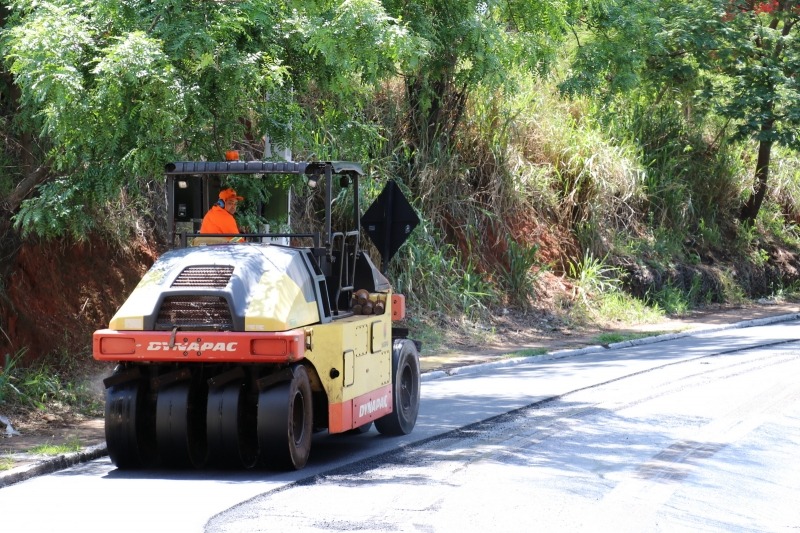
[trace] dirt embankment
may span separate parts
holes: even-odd
[[[71,351],[90,347],[92,331],[107,325],[110,318],[133,289],[140,278],[156,257],[156,250],[143,241],[134,242],[125,252],[113,249],[101,240],[95,239],[88,242],[70,245],[55,243],[22,243],[8,256],[8,263],[3,265],[0,289],[0,356],[20,356],[20,363],[29,363],[39,358],[61,351]]]

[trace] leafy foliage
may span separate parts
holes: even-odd
[[[619,291],[621,284],[621,273],[618,267],[611,266],[606,263],[606,258],[600,259],[595,258],[587,251],[581,261],[570,262],[569,269],[569,276],[574,282],[574,296],[579,297],[585,302],[592,297],[606,293]]]
[[[611,0],[600,8],[584,9],[582,21],[590,36],[587,42],[578,46],[572,75],[561,87],[568,93],[583,92],[602,87],[613,93],[639,89],[649,93],[656,102],[673,95],[682,100],[685,111],[696,111],[699,119],[712,110],[734,124],[738,139],[755,139],[759,144],[753,192],[742,210],[742,219],[753,221],[766,193],[772,142],[800,150],[800,112],[796,103],[800,97],[797,73],[800,68],[800,51],[795,44],[796,25],[800,20],[800,12],[794,0],[759,2],[748,0],[699,0],[691,2],[660,0],[653,2],[626,2]]]
[[[54,238],[59,237],[66,233],[80,242],[90,233],[96,221],[91,217],[91,211],[81,208],[85,201],[78,184],[62,178],[43,184],[39,189],[39,195],[35,201],[24,202],[16,216],[16,223],[22,230],[23,236],[32,233],[45,238]]]
[[[19,355],[12,358],[10,354],[5,354],[3,364],[0,368],[0,405],[4,404],[10,392],[20,393],[14,384],[15,377],[14,377],[16,365],[19,359]]]
[[[393,284],[398,291],[406,295],[409,300],[409,307],[416,307],[422,309],[433,309],[445,316],[467,315],[474,319],[479,318],[489,312],[485,304],[496,299],[494,288],[478,273],[472,263],[462,268],[460,255],[448,246],[440,246],[438,232],[427,223],[423,221],[400,250],[391,265]]]
[[[386,1],[387,10],[399,19],[406,21],[410,29],[429,43],[429,53],[421,58],[418,67],[408,70],[405,82],[412,140],[415,147],[426,151],[440,142],[444,147],[450,144],[462,118],[469,95],[480,86],[497,87],[512,85],[514,77],[510,74],[518,69],[530,74],[543,73],[554,57],[557,46],[567,29],[566,21],[581,3],[573,0],[549,0],[543,1],[515,0],[511,2],[462,0],[423,0],[416,2]]]
[[[120,191],[134,198],[150,188],[164,161],[179,158],[212,158],[235,145],[257,159],[263,155],[263,136],[292,149],[296,159],[373,159],[392,153],[396,146],[412,146],[408,180],[418,195],[415,177],[439,154],[445,158],[464,113],[469,95],[481,88],[513,86],[518,77],[511,72],[544,73],[567,29],[566,21],[580,3],[570,0],[495,2],[460,1],[399,3],[370,0],[282,3],[254,0],[230,4],[215,2],[185,3],[177,0],[80,2],[73,0],[15,1],[2,42],[5,61],[20,90],[21,124],[45,145],[40,163],[49,168],[49,177],[14,215],[20,232],[51,238],[66,234],[78,240],[107,222]],[[389,89],[389,80],[405,79],[405,104],[395,107],[412,127],[390,130],[376,113],[387,108],[372,107],[377,92]],[[446,141],[419,160],[418,148],[434,147],[436,138]],[[267,197],[263,190],[248,190],[246,196],[253,201]],[[259,222],[244,211],[249,225]]]
[[[265,137],[300,160],[351,159],[361,161],[378,184],[389,177],[400,181],[423,221],[391,265],[393,283],[410,298],[410,307],[473,318],[490,315],[496,305],[530,306],[538,274],[575,276],[577,301],[599,306],[608,315],[634,307],[617,289],[623,273],[608,264],[642,265],[646,259],[704,261],[703,251],[739,232],[741,248],[761,268],[769,259],[754,227],[738,229],[731,219],[744,199],[757,193],[773,161],[767,208],[755,221],[790,240],[797,238],[788,224],[796,223],[798,116],[796,2],[737,0],[516,0],[506,1],[442,0],[244,1],[124,0],[16,0],[1,5],[0,131],[7,139],[0,160],[0,196],[18,199],[0,218],[11,215],[23,235],[80,239],[97,230],[124,233],[134,215],[148,214],[164,201],[160,183],[163,162],[175,159],[216,159],[229,147],[256,159],[266,158]],[[231,177],[226,181],[247,198],[240,213],[249,228],[264,222],[251,208],[270,194],[260,184]],[[335,205],[344,212],[351,199],[342,194]],[[755,188],[744,173],[756,166]],[[769,159],[772,142],[779,160]]]
[[[534,285],[537,272],[534,271],[534,267],[539,266],[538,251],[538,246],[528,246],[518,243],[511,238],[507,236],[507,256],[508,266],[501,269],[502,283],[514,303],[526,310],[530,305],[530,299],[536,294]]]
[[[378,2],[347,2],[342,10],[329,9],[301,16],[286,6],[262,0],[235,3],[162,1],[100,2],[88,3],[71,1],[33,2],[22,0],[13,4],[14,13],[2,40],[5,58],[21,94],[19,124],[46,144],[46,159],[40,161],[50,168],[50,183],[28,201],[16,219],[18,229],[47,236],[69,233],[76,237],[104,219],[103,206],[123,188],[134,194],[159,173],[164,162],[178,158],[219,157],[226,148],[239,145],[256,157],[261,155],[265,133],[288,145],[292,138],[301,139],[300,153],[312,153],[329,139],[314,140],[314,131],[320,126],[313,106],[307,119],[293,97],[293,86],[336,96],[346,87],[357,88],[396,73],[395,61],[412,61],[414,54],[423,53],[418,40],[407,38],[402,26],[384,14]],[[364,130],[356,119],[325,111],[341,108],[342,98],[333,98],[327,105],[324,94],[317,95],[328,127]],[[362,97],[368,94],[363,88],[346,93]],[[54,199],[65,204],[60,210],[51,209]],[[287,116],[275,117],[273,106],[286,112]],[[315,70],[314,60],[328,67]],[[83,206],[99,206],[85,212]],[[347,107],[358,106],[351,98]]]
[[[6,404],[43,410],[49,405],[60,404],[72,406],[80,412],[96,416],[102,407],[98,396],[84,377],[74,375],[66,368],[59,368],[45,361],[26,367],[20,365],[25,349],[12,356],[6,353],[4,362],[0,369],[0,406]]]

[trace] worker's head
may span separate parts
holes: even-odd
[[[238,202],[244,199],[243,197],[237,195],[236,191],[232,188],[228,188],[223,190],[219,193],[219,200],[222,205],[221,206],[232,215],[235,213],[237,206]]]

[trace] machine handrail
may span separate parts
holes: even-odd
[[[180,240],[182,248],[188,247],[188,239],[198,237],[210,237],[233,238],[238,237],[245,238],[309,238],[313,240],[314,248],[319,248],[320,238],[319,233],[199,233],[179,232]]]

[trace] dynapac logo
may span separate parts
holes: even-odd
[[[217,352],[235,352],[237,349],[238,342],[231,342],[227,343],[219,342],[218,343],[208,342],[174,343],[172,347],[168,341],[151,341],[147,347],[147,351],[165,351],[198,352],[204,352],[208,351]]]
[[[388,395],[383,395],[385,396],[375,399],[371,400],[361,405],[359,409],[359,417],[363,417],[367,415],[371,414],[377,411],[388,408]]]

